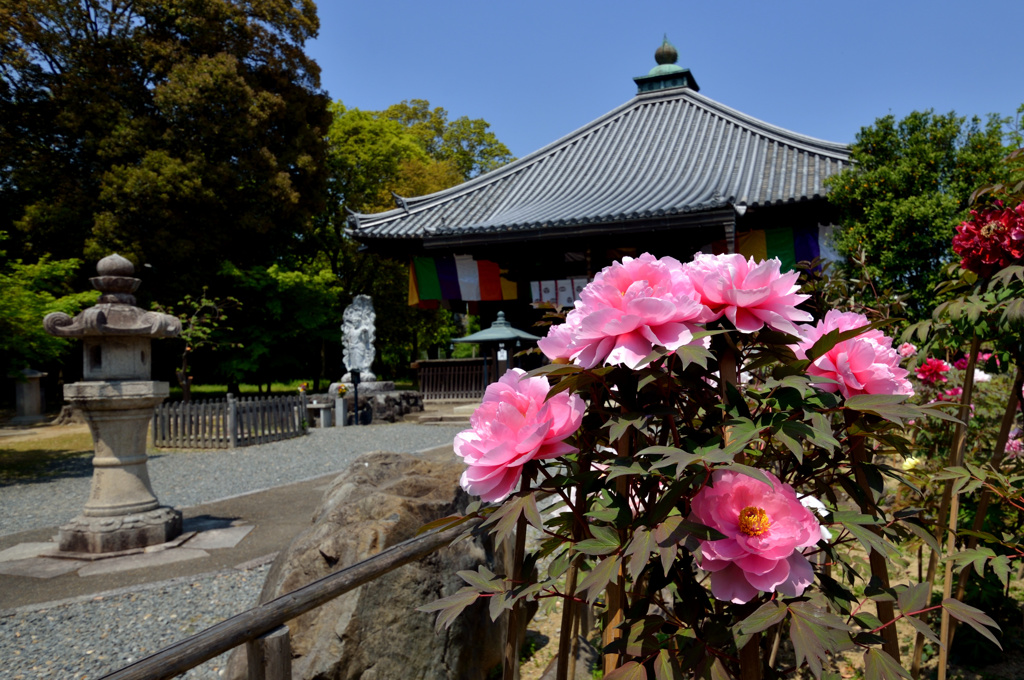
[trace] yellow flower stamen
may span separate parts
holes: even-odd
[[[748,506],[743,509],[740,514],[738,519],[739,529],[744,533],[750,536],[759,536],[765,533],[770,529],[771,521],[767,514],[763,509],[752,506]]]

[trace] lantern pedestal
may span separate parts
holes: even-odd
[[[181,533],[182,520],[180,511],[160,505],[152,490],[147,470],[146,437],[154,406],[164,400],[168,393],[168,383],[148,381],[91,381],[65,385],[64,397],[82,413],[91,430],[95,446],[90,497],[81,514],[59,529],[60,550],[67,552],[104,553],[138,549],[170,541]]]

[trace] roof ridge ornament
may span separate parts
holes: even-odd
[[[638,87],[638,94],[672,88],[688,88],[696,91],[700,89],[690,71],[677,65],[678,51],[665,34],[662,43],[655,51],[655,60],[658,64],[645,76],[640,76],[633,78]]]

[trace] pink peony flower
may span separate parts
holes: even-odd
[[[550,359],[571,359],[587,369],[606,363],[638,368],[656,345],[672,350],[692,342],[692,333],[708,311],[698,303],[693,287],[678,261],[670,257],[659,259],[646,253],[637,258],[626,258],[605,268],[584,288],[564,324],[552,326],[547,336],[538,342],[540,348]]]
[[[794,322],[811,320],[813,316],[795,307],[810,296],[798,294],[798,272],[792,271],[782,274],[780,261],[776,258],[758,262],[745,258],[740,254],[711,255],[699,253],[692,262],[686,265],[686,270],[699,296],[699,301],[714,313],[708,320],[717,319],[724,315],[737,330],[746,333],[756,332],[766,325],[773,329],[795,335],[799,334]]]
[[[907,341],[899,346],[898,350],[898,354],[903,358],[909,358],[913,356],[917,353],[917,347]]]
[[[892,340],[875,328],[864,332],[853,338],[840,342],[825,354],[817,358],[808,368],[808,374],[825,377],[837,381],[838,385],[827,383],[818,384],[822,390],[833,392],[838,389],[845,398],[860,394],[913,394],[913,389],[906,377],[909,371],[899,366],[900,357],[892,346]],[[831,310],[814,326],[804,325],[801,329],[802,340],[795,349],[796,357],[806,359],[806,353],[818,339],[832,331],[848,331],[867,326],[869,322],[865,316],[856,313]]]
[[[738,603],[748,602],[760,592],[779,592],[791,597],[800,596],[813,579],[813,569],[801,550],[816,545],[822,538],[821,527],[813,512],[803,505],[790,485],[784,484],[769,472],[764,472],[772,482],[771,486],[748,476],[725,470],[716,470],[712,475],[712,485],[703,488],[692,498],[690,519],[715,529],[725,535],[724,539],[700,542],[701,552],[700,569],[711,573],[711,590],[716,599]]]
[[[944,361],[936,358],[929,357],[917,368],[916,373],[917,378],[923,382],[929,384],[933,384],[937,382],[944,382],[947,380],[944,374],[950,370],[950,365]]]
[[[546,401],[549,383],[543,377],[523,378],[525,371],[513,368],[509,370],[496,382],[487,387],[483,401],[471,417],[471,428],[456,435],[454,442],[455,453],[464,459],[468,466],[461,478],[461,485],[467,492],[487,501],[500,501],[512,493],[521,478],[523,464],[531,460],[548,459],[578,451],[563,440],[575,432],[581,424],[585,406],[580,397],[563,392]]]

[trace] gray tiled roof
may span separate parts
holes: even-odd
[[[422,238],[426,242],[456,238],[484,239],[506,232],[543,231],[570,234],[592,225],[623,225],[724,208],[728,205],[758,206],[811,200],[825,196],[824,179],[849,165],[849,147],[800,135],[749,117],[685,87],[640,94],[611,112],[534,153],[456,187],[422,197],[405,199],[405,208],[351,218],[357,238]]]

